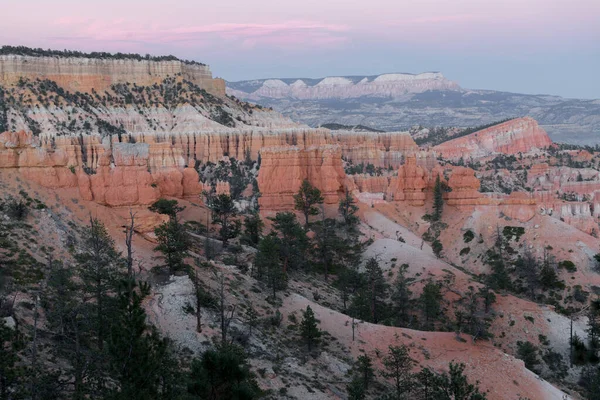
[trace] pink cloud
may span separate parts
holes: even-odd
[[[122,19],[110,20],[87,20],[65,17],[54,22],[58,25],[70,28],[71,37],[82,38],[105,42],[125,42],[129,41],[139,43],[177,44],[192,43],[196,46],[209,43],[211,39],[217,38],[231,42],[235,41],[240,43],[242,48],[249,49],[261,45],[286,46],[297,46],[306,44],[315,45],[335,45],[348,41],[345,35],[349,30],[347,26],[339,24],[329,24],[311,21],[290,21],[279,23],[220,23],[194,26],[170,27],[142,24]]]

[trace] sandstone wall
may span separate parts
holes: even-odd
[[[508,121],[474,133],[469,135],[451,140],[434,147],[433,150],[447,159],[475,159],[496,154],[510,154],[527,153],[535,150],[549,147],[552,143],[544,129],[540,127],[534,119],[527,117],[523,117]]]
[[[294,206],[293,195],[297,193],[302,183],[306,179],[314,186],[321,190],[326,204],[337,204],[345,189],[345,175],[341,161],[342,152],[339,146],[326,145],[303,148],[292,146],[264,148],[261,152],[261,166],[258,177],[258,184],[261,195],[259,202],[261,209],[270,210],[292,210]]]
[[[107,89],[113,84],[130,82],[140,85],[150,85],[158,83],[168,76],[173,76],[180,74],[186,79],[214,94],[221,96],[225,96],[225,82],[221,79],[213,79],[209,66],[194,64],[186,64],[180,61],[165,61],[101,59],[79,58],[35,57],[14,55],[0,55],[0,84],[12,85],[18,82],[21,77],[32,79],[48,79],[56,82],[61,86],[70,91],[91,92],[92,87],[98,92],[102,92]]]

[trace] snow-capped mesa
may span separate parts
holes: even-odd
[[[334,76],[317,79],[298,78],[288,79],[271,79],[235,82],[227,82],[228,93],[243,99],[256,100],[272,98],[284,98],[310,100],[315,99],[348,99],[366,96],[375,97],[392,98],[415,93],[420,93],[430,90],[460,90],[459,84],[447,79],[439,72],[428,72],[420,74],[393,73],[371,76]]]

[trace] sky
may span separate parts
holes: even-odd
[[[0,0],[0,44],[89,51],[130,52],[158,55],[169,54],[210,64],[214,75],[231,81],[275,77],[298,77],[313,78],[344,75],[373,75],[390,72],[411,72],[439,71],[465,88],[502,90],[523,93],[560,95],[566,97],[600,99],[600,0],[245,0],[101,0]]]

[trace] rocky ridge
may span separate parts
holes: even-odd
[[[270,79],[227,83],[227,93],[243,99],[259,101],[264,98],[320,99],[342,99],[357,98],[365,96],[382,97],[395,97],[405,95],[409,93],[419,93],[431,90],[456,90],[460,89],[457,84],[446,79],[441,73],[435,72],[416,74],[396,73],[373,76],[329,77],[318,79]]]
[[[450,140],[434,147],[434,151],[447,159],[457,160],[462,158],[474,160],[494,154],[516,154],[542,150],[550,146],[552,142],[545,131],[538,124],[535,120],[529,117],[514,119],[462,137]]]

